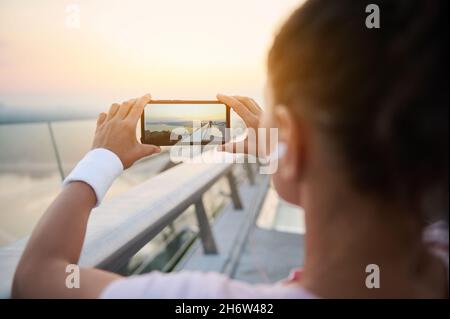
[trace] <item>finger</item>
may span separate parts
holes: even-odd
[[[120,104],[116,103],[112,104],[110,108],[107,116],[107,120],[109,120],[113,118],[120,107]]]
[[[217,96],[218,100],[225,104],[229,106],[243,119],[246,124],[253,123],[255,122],[255,116],[249,111],[247,107],[246,107],[237,99],[235,97],[218,94]]]
[[[97,119],[97,127],[103,124],[105,121],[107,117],[107,114],[103,112],[101,113],[100,113]]]
[[[118,110],[115,116],[116,117],[120,119],[125,119],[130,109],[135,103],[138,100],[136,99],[131,99],[123,103],[122,104]]]
[[[252,98],[249,99],[253,102],[253,103],[256,108],[257,108],[259,112],[262,112],[263,110],[256,101]]]
[[[140,144],[140,157],[142,157],[149,156],[153,154],[159,153],[161,152],[161,148],[159,146],[146,144]]]
[[[235,96],[236,100],[237,99],[249,109],[249,111],[256,115],[259,115],[261,112],[261,110],[254,100],[250,98],[241,96]]]
[[[145,106],[149,103],[151,99],[151,95],[150,94],[146,94],[137,100],[137,102],[133,105],[128,114],[127,119],[136,123],[139,119],[143,111]]]
[[[217,148],[218,151],[240,154],[244,154],[248,152],[248,144],[246,139],[241,141],[236,142],[232,142],[220,145]]]

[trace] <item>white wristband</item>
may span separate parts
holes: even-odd
[[[81,181],[86,183],[91,186],[95,193],[97,198],[97,206],[101,203],[106,193],[114,181],[123,171],[123,164],[117,155],[111,151],[103,148],[98,148],[89,151],[66,178],[63,182],[63,186],[75,181]]]

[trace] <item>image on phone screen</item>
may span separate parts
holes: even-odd
[[[226,142],[229,126],[229,107],[217,101],[152,101],[145,106],[141,121],[141,134],[143,143],[161,146],[184,145],[191,145],[222,144]]]

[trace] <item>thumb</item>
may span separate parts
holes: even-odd
[[[140,153],[141,157],[149,156],[156,153],[160,153],[161,150],[159,146],[146,144],[140,144]]]

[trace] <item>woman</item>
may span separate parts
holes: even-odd
[[[195,298],[325,298],[380,297],[441,298],[448,297],[448,231],[446,223],[434,224],[430,222],[448,218],[448,34],[446,22],[447,1],[378,1],[381,12],[381,29],[368,29],[365,25],[365,5],[351,0],[332,1],[310,0],[295,12],[280,30],[269,53],[267,106],[263,119],[261,109],[252,99],[219,95],[218,99],[232,107],[250,127],[278,127],[280,139],[287,151],[279,160],[278,170],[274,175],[275,187],[282,198],[304,208],[307,232],[305,238],[305,265],[302,271],[296,271],[290,281],[273,285],[251,285],[233,280],[219,274],[187,272],[164,274],[156,272],[130,278],[96,269],[82,269],[80,289],[65,289],[65,266],[78,262],[89,212],[101,199],[114,178],[140,158],[159,151],[158,147],[138,144],[135,137],[135,127],[141,113],[150,96],[112,105],[108,113],[100,114],[92,150],[71,174],[62,191],[34,231],[17,269],[13,287],[14,297]],[[365,284],[367,265],[378,265],[381,280],[379,289],[369,289]]]

